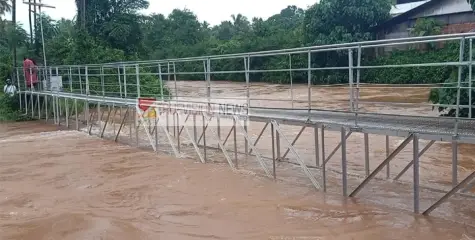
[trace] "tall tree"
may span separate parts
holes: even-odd
[[[305,42],[310,45],[330,44],[335,43],[360,41],[374,39],[374,34],[371,30],[371,28],[390,18],[390,11],[392,4],[392,0],[322,0],[310,7],[305,14],[304,28],[305,34]]]
[[[9,2],[9,0],[0,0],[0,16],[5,15],[3,14],[7,13],[11,11],[11,6]]]

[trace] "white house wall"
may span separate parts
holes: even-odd
[[[441,3],[435,4],[434,6],[430,7],[419,13],[410,17],[413,19],[424,17],[428,17],[440,15],[444,15],[464,12],[468,12],[472,11],[470,4],[468,4],[466,0],[442,0]],[[437,0],[433,0],[431,1],[435,1]]]

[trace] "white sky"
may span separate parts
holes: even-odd
[[[212,25],[218,25],[221,21],[231,19],[230,15],[240,13],[252,20],[253,17],[261,17],[265,19],[277,13],[282,9],[290,5],[295,5],[304,9],[318,1],[316,0],[149,0],[151,6],[144,13],[161,13],[167,16],[174,8],[182,9],[186,8],[195,13],[200,21],[206,21]],[[49,5],[54,5],[56,9],[41,9],[55,20],[63,18],[71,19],[75,17],[76,11],[75,0],[43,0],[42,2]],[[23,4],[23,0],[17,0],[17,21],[21,23],[25,29],[28,29],[28,6]],[[11,19],[11,16],[8,15],[4,17]]]

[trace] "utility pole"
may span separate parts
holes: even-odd
[[[13,29],[13,33],[12,37],[13,37],[12,41],[13,63],[14,73],[17,66],[17,37],[16,32],[17,34],[16,27],[16,0],[12,0],[12,19]]]
[[[41,12],[42,7],[49,8],[56,8],[53,6],[47,5],[42,3],[41,0],[37,0],[40,2],[36,3],[36,0],[33,2],[35,3],[31,3],[31,1],[25,2],[25,0],[23,0],[23,3],[28,5],[32,5],[36,7],[37,5],[38,7],[40,17],[42,17],[42,10]],[[45,44],[44,40],[43,23],[42,19],[41,18],[39,19],[40,21],[41,37],[42,41],[43,51],[44,67],[46,68],[47,64],[46,57]],[[35,17],[36,19],[36,16]]]
[[[82,26],[85,31],[86,28],[86,0],[81,0],[82,4]]]
[[[29,21],[30,37],[30,47],[32,47],[34,43],[33,38],[33,34],[32,17],[32,9],[31,0],[28,0],[29,6]],[[31,50],[30,48],[29,50]]]
[[[34,43],[35,53],[38,57],[39,55],[39,46],[37,34],[37,5],[36,7],[37,0],[33,0],[33,28],[32,32],[34,33]],[[31,3],[31,0],[30,1]]]

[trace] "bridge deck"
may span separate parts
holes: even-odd
[[[437,117],[397,115],[393,115],[372,113],[359,113],[330,111],[313,109],[310,112],[306,109],[299,109],[251,107],[249,110],[249,116],[250,120],[267,122],[273,120],[284,122],[291,125],[314,124],[324,124],[330,129],[337,129],[344,127],[353,131],[357,131],[396,136],[406,136],[412,133],[416,133],[421,134],[421,138],[425,139],[445,141],[451,141],[455,135],[460,142],[475,143],[475,120]],[[63,98],[86,100],[90,102],[103,103],[132,106],[136,106],[138,99],[108,97],[60,92],[33,92],[25,91],[27,93],[56,96]],[[455,132],[455,125],[458,120],[458,130],[457,135]]]

